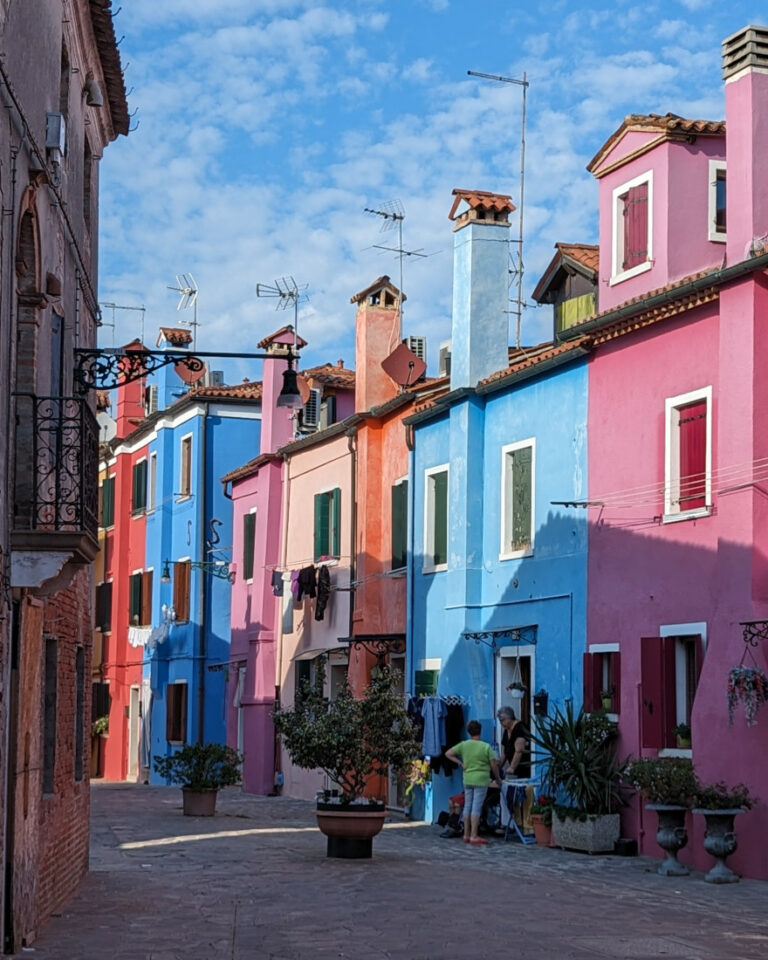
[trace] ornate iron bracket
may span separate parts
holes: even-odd
[[[90,389],[109,390],[137,380],[167,365],[179,363],[192,373],[199,373],[204,370],[206,358],[229,359],[287,359],[290,367],[293,361],[299,358],[298,352],[291,350],[286,354],[262,352],[258,353],[208,352],[133,350],[122,348],[107,348],[89,349],[75,348],[74,353],[74,379],[82,393]]]
[[[363,649],[376,656],[379,660],[383,660],[388,654],[397,653],[404,653],[406,648],[406,640],[404,634],[383,634],[379,635],[361,635],[344,638],[340,642],[349,643],[350,649],[354,648],[358,650]]]
[[[497,646],[497,640],[506,639],[511,644],[524,644],[537,645],[535,625],[525,627],[480,631],[465,631],[463,635],[477,644],[482,643],[495,650]]]
[[[768,621],[764,620],[758,620],[754,621],[745,621],[738,623],[743,629],[743,641],[749,646],[754,647],[758,646],[758,640],[768,641]]]

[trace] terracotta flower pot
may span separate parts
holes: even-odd
[[[550,846],[552,838],[552,830],[551,825],[546,825],[543,814],[531,814],[531,821],[532,823],[537,845],[546,846]]]
[[[182,787],[183,807],[183,814],[187,816],[213,816],[215,812],[216,801],[218,789],[210,789],[198,791],[188,787]]]
[[[328,837],[327,857],[352,858],[370,858],[372,854],[372,838],[382,830],[386,816],[385,804],[364,805],[360,804],[335,804],[318,802],[316,813],[319,830]]]

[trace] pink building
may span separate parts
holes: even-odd
[[[742,707],[730,727],[726,698],[728,671],[745,656],[744,622],[758,621],[754,631],[768,633],[768,502],[761,485],[768,448],[768,386],[760,368],[768,353],[765,317],[768,310],[768,184],[763,161],[768,152],[768,30],[749,27],[723,42],[727,122],[688,121],[673,115],[629,116],[588,166],[600,182],[600,314],[561,332],[564,340],[580,338],[592,351],[589,376],[589,593],[585,679],[587,707],[594,706],[601,688],[615,687],[613,706],[618,715],[622,756],[690,755],[702,781],[744,782],[764,802],[737,821],[739,848],[729,862],[742,875],[768,880],[764,841],[768,828],[768,771],[763,760],[767,709],[754,727],[746,726]],[[623,835],[638,837],[642,852],[658,855],[655,818],[636,803],[624,814]],[[702,847],[703,817],[691,816],[689,844],[679,858],[707,870],[713,863]],[[692,749],[678,749],[673,729],[682,722],[692,726]],[[768,665],[768,639],[761,639],[746,652],[765,670]]]

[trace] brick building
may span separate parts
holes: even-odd
[[[98,160],[106,146],[129,127],[124,84],[112,21],[111,0],[27,0],[22,4],[0,0],[0,99],[5,120],[0,129],[0,382],[3,386],[0,410],[0,854],[2,858],[1,925],[5,952],[30,944],[43,920],[70,898],[88,865],[91,631],[92,617],[91,564],[97,552],[97,435],[93,396],[75,393],[73,348],[95,346],[97,316]]]

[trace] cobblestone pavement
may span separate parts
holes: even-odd
[[[581,960],[675,958],[694,960],[745,960],[768,957],[768,884],[752,881],[717,887],[703,882],[702,873],[675,879],[658,877],[654,860],[584,855],[496,840],[481,848],[439,838],[440,828],[393,819],[375,840],[372,861],[344,861],[325,858],[325,841],[314,825],[311,803],[280,798],[248,797],[233,789],[220,793],[216,818],[183,818],[178,789],[99,783],[93,785],[91,871],[75,899],[45,925],[34,945],[15,955],[50,960],[409,960]]]

